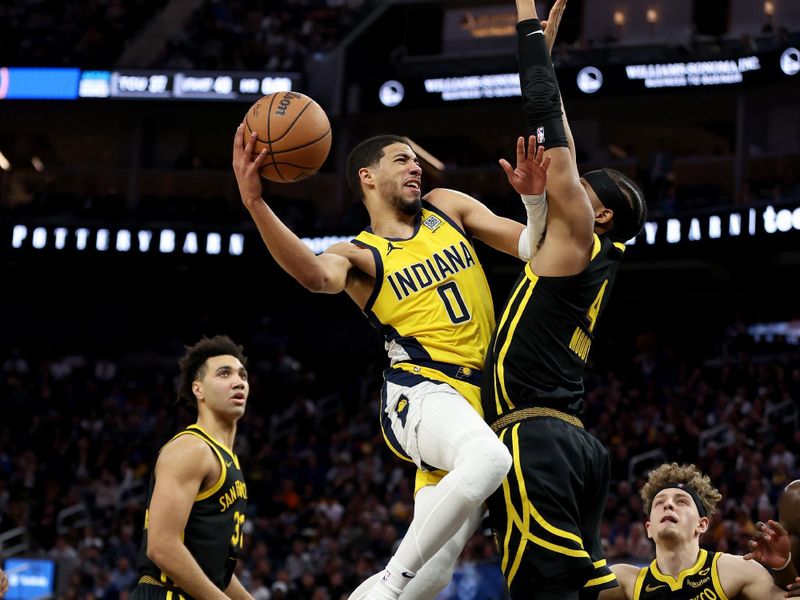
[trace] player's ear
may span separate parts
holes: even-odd
[[[696,530],[700,535],[704,534],[708,529],[710,521],[708,517],[700,517]]]
[[[595,209],[595,223],[605,224],[613,220],[614,215],[614,211],[601,205]]]
[[[195,397],[199,402],[203,397],[201,384],[199,380],[195,380],[192,384],[192,391]]]
[[[650,528],[651,524],[649,520],[644,522],[644,527],[645,525],[646,534],[649,539],[652,539],[651,531]]]
[[[372,170],[367,167],[363,167],[358,170],[358,175],[360,180],[363,185],[370,186],[374,186],[374,178]]]

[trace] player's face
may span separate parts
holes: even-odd
[[[379,163],[375,173],[377,187],[382,197],[401,213],[409,215],[416,215],[421,208],[421,177],[422,173],[417,156],[408,145],[401,143],[394,143],[384,148],[384,153]]]
[[[202,379],[194,382],[193,387],[199,405],[203,404],[215,413],[236,418],[240,417],[244,412],[249,392],[248,374],[245,368],[236,357],[229,355],[222,355],[209,358],[206,362]]]
[[[697,508],[690,494],[674,487],[660,491],[654,498],[650,513],[650,518],[646,525],[648,537],[662,543],[687,542],[706,531],[708,524],[708,519],[700,516]]]

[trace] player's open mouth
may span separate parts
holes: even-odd
[[[678,521],[676,517],[670,515],[666,515],[661,519],[661,523],[663,523],[667,521],[678,524],[677,523]]]
[[[409,187],[416,190],[416,191],[420,191],[421,186],[420,185],[420,181],[418,180],[411,180],[406,182],[405,182],[404,186]]]
[[[244,394],[240,392],[233,395],[232,398],[235,404],[242,405],[245,403],[245,396]]]

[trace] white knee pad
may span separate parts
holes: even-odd
[[[509,470],[513,462],[510,453],[500,440],[490,432],[479,431],[468,434],[461,439],[457,445],[458,453],[454,473],[458,474],[458,488],[467,500],[477,505],[481,503],[499,487]]]

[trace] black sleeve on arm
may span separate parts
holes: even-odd
[[[562,118],[562,108],[559,88],[544,38],[539,19],[531,19],[517,23],[520,80],[523,102],[523,110],[527,127],[527,135],[535,135],[538,143],[546,148],[561,147],[569,147],[568,141]]]

